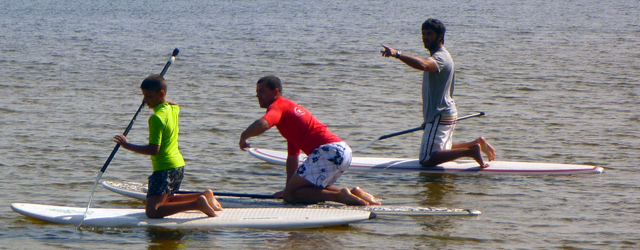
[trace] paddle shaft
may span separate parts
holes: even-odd
[[[122,135],[127,136],[133,125],[138,115],[142,109],[145,105],[145,102],[143,101],[137,110],[135,114]],[[116,144],[110,155],[104,164],[100,171],[103,173],[105,172],[108,166],[117,152],[120,147],[120,144]],[[167,62],[164,67],[160,74],[161,76],[165,76],[164,75],[175,59],[179,52],[179,48],[175,48],[170,59]]]
[[[362,150],[370,146],[374,143],[380,140],[386,139],[392,137],[409,133],[421,130],[425,129],[424,128],[424,123],[423,125],[413,128],[385,135],[384,135],[364,146],[353,151],[353,152],[357,152]],[[477,117],[485,115],[485,113],[484,112],[480,112],[478,113],[458,118],[455,120],[458,121],[465,120],[470,118]]]

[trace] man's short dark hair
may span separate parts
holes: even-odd
[[[157,92],[158,91],[162,90],[167,91],[167,85],[168,85],[165,79],[160,75],[150,75],[149,77],[145,78],[141,84],[141,89],[153,91]]]
[[[265,83],[267,87],[268,86],[270,90],[278,89],[281,94],[282,92],[282,86],[281,82],[279,78],[273,75],[268,75],[270,76],[265,76],[261,78],[257,81],[257,85],[259,83]]]
[[[429,29],[434,30],[435,32],[438,36],[442,35],[442,43],[444,44],[444,36],[446,32],[446,28],[444,24],[439,20],[437,19],[431,18],[427,20],[422,24],[422,30]]]

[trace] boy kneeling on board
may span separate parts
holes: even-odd
[[[116,135],[113,140],[126,149],[134,152],[151,156],[153,172],[149,177],[146,208],[146,215],[150,218],[162,218],[177,213],[190,210],[198,210],[211,217],[217,216],[215,211],[222,211],[222,206],[215,198],[212,189],[201,193],[185,194],[176,194],[183,180],[185,161],[178,148],[178,136],[179,132],[178,121],[180,109],[177,103],[166,99],[167,81],[160,75],[151,75],[142,82],[141,89],[144,96],[143,102],[150,108],[154,110],[154,114],[148,119],[149,129],[149,145],[139,145],[131,144],[125,135]]]

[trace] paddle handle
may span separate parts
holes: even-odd
[[[177,48],[175,48],[172,53],[172,55],[170,59],[165,65],[163,69],[160,74],[162,76],[164,76],[169,67],[175,60],[175,59],[179,52],[179,49]]]
[[[485,114],[485,112],[479,112],[475,114],[474,114],[461,117],[456,119],[456,121],[464,120],[467,119],[475,117],[484,116]]]

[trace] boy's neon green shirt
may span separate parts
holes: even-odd
[[[155,155],[151,156],[153,171],[165,170],[175,168],[181,167],[185,165],[184,159],[178,148],[178,138],[179,130],[178,121],[180,110],[179,105],[171,105],[167,103],[162,103],[153,108],[155,113],[148,119],[149,129],[149,144],[160,145],[160,151]]]

